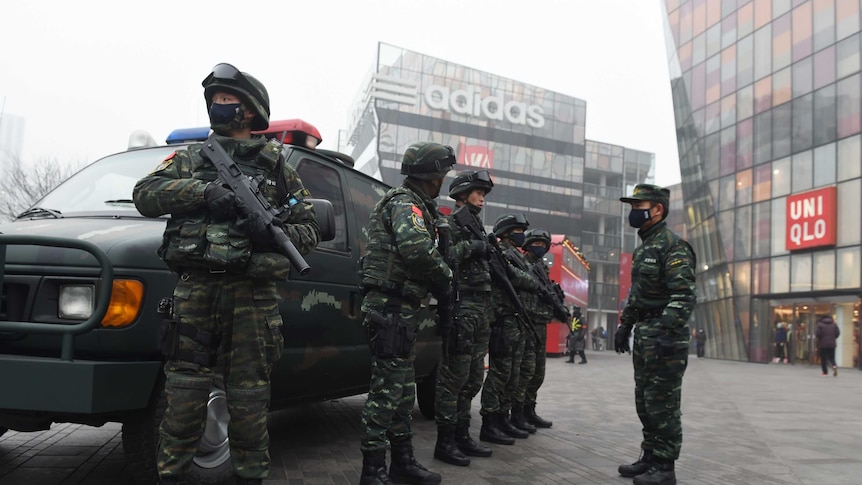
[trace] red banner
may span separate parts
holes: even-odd
[[[835,246],[837,237],[836,222],[836,212],[837,188],[832,186],[800,194],[791,195],[786,198],[786,250],[791,251],[826,246]]]
[[[632,255],[631,253],[620,253],[619,278],[619,303],[618,314],[621,314],[623,308],[627,301],[631,285]]]

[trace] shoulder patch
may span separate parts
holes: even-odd
[[[425,223],[423,216],[421,214],[421,210],[418,215],[416,211],[418,209],[414,206],[413,211],[411,214],[411,221],[414,227],[421,230],[426,230]]]
[[[173,159],[176,154],[176,150],[170,154],[162,161],[159,164],[151,173],[155,173],[164,170],[172,165]]]
[[[423,215],[421,209],[417,208],[419,207],[415,205],[412,205],[411,208],[412,213],[420,217]]]

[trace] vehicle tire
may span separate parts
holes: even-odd
[[[229,418],[222,379],[217,378],[209,397],[206,429],[199,445],[198,453],[193,460],[185,483],[192,485],[215,485],[232,483],[233,477],[227,434],[227,426]],[[153,398],[147,409],[136,414],[123,423],[122,438],[124,453],[135,483],[139,485],[150,485],[158,482],[158,476],[156,462],[159,439],[159,427],[166,409],[166,398],[164,392],[164,375],[157,380]]]
[[[428,419],[431,420],[435,419],[435,403],[436,381],[437,367],[435,366],[433,371],[420,382],[416,383],[416,394],[418,405],[423,416]]]

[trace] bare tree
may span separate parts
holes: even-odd
[[[31,206],[60,183],[76,172],[81,168],[82,163],[64,164],[59,163],[56,159],[44,157],[38,159],[32,164],[23,164],[19,158],[7,159],[0,178],[0,219],[7,221],[13,219],[19,214]]]

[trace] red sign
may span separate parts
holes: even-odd
[[[786,250],[791,251],[826,246],[834,246],[836,242],[836,209],[837,189],[833,186],[787,197],[786,206]]]
[[[458,162],[464,165],[478,167],[484,169],[493,169],[493,151],[486,146],[470,145],[461,144],[459,148]]]

